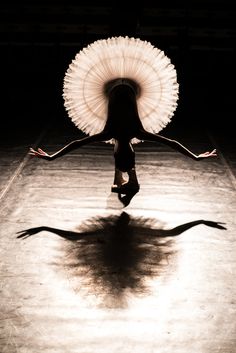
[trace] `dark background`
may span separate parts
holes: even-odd
[[[1,110],[1,122],[2,132],[6,129],[28,129],[39,126],[53,119],[71,124],[63,105],[62,92],[64,74],[75,55],[81,48],[95,40],[115,35],[125,35],[138,37],[147,40],[165,52],[176,67],[180,86],[180,95],[178,107],[173,121],[177,124],[184,123],[198,126],[202,125],[222,131],[232,131],[234,123],[235,109],[235,17],[234,1],[220,0],[171,1],[167,0],[155,1],[141,1],[140,5],[130,1],[83,1],[23,0],[16,2],[3,0],[1,4],[0,38],[1,52]]]

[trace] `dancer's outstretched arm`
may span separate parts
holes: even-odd
[[[58,151],[53,154],[50,155],[38,147],[37,151],[32,148],[30,148],[30,150],[29,154],[34,156],[48,160],[53,160],[66,154],[67,153],[72,151],[84,145],[94,142],[108,141],[111,137],[108,133],[103,132],[90,136],[77,140],[75,140],[71,142]]]
[[[139,135],[137,137],[138,139],[146,141],[162,143],[167,145],[185,155],[195,160],[200,160],[204,158],[213,157],[217,156],[216,149],[215,149],[210,152],[205,152],[198,155],[197,155],[193,153],[184,146],[177,141],[175,140],[169,139],[160,135],[150,133],[144,130],[140,131]]]

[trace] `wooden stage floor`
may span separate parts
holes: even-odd
[[[27,155],[29,147],[37,144],[49,152],[53,152],[76,136],[75,129],[62,127],[57,129],[50,128],[37,137],[39,131],[2,138],[0,169],[1,223],[0,227],[1,285],[0,353],[129,353],[214,353],[236,353],[236,159],[234,141],[217,135],[194,131],[173,134],[170,138],[175,138],[197,153],[216,147],[220,155],[216,158],[195,162],[164,146],[144,143],[135,146],[138,177],[141,187],[128,206],[123,207],[116,195],[110,192],[113,176],[113,157],[111,145],[99,143],[84,147],[52,162],[32,158]]]

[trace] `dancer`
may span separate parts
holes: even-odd
[[[135,153],[131,141],[136,138],[142,141],[150,141],[168,145],[170,147],[195,160],[200,160],[204,158],[216,156],[216,150],[196,155],[189,150],[177,141],[164,137],[159,134],[154,134],[150,133],[145,130],[139,117],[136,103],[137,87],[133,81],[133,86],[125,84],[125,79],[122,83],[116,86],[110,91],[108,99],[108,113],[107,122],[103,131],[97,134],[73,141],[58,151],[50,155],[41,149],[35,150],[30,147],[30,154],[51,161],[68,153],[84,145],[94,142],[103,142],[114,139],[114,147],[115,169],[114,184],[112,188],[113,192],[124,193],[128,191],[138,191],[139,187],[135,169]],[[129,178],[128,182],[122,177],[125,172],[128,174]]]
[[[64,95],[65,105],[69,115],[76,126],[90,136],[78,140],[74,140],[58,151],[52,154],[47,153],[41,149],[35,150],[31,148],[29,153],[34,156],[51,161],[87,144],[95,142],[110,142],[114,144],[114,153],[115,167],[114,180],[111,191],[118,193],[120,200],[124,203],[130,202],[122,199],[121,194],[132,196],[139,191],[140,186],[137,178],[135,164],[135,155],[133,144],[143,141],[149,141],[164,144],[195,160],[216,156],[216,149],[196,155],[177,141],[162,136],[158,133],[170,120],[177,106],[178,92],[178,84],[174,67],[164,53],[147,42],[132,38],[117,37],[95,42],[90,46],[79,52],[67,71],[64,82]],[[125,172],[129,176],[127,181],[124,177]]]

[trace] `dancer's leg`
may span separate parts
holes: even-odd
[[[112,186],[115,186],[119,187],[123,184],[127,182],[128,181],[123,178],[123,174],[119,169],[115,168],[114,180],[113,184],[115,184]]]
[[[127,194],[127,193],[132,192],[136,193],[139,191],[140,187],[137,177],[135,168],[133,168],[127,172],[129,179],[127,183],[123,177],[122,172],[121,172],[118,170],[116,175],[116,171],[115,174],[114,184],[112,187],[112,192]]]

